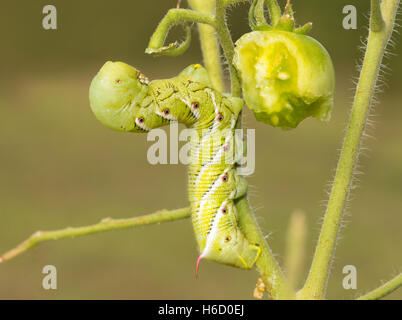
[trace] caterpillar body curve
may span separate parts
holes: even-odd
[[[190,141],[191,147],[188,180],[188,196],[191,207],[193,228],[200,253],[197,263],[196,270],[201,259],[207,259],[244,269],[251,269],[260,254],[259,246],[248,242],[238,224],[238,215],[234,200],[244,195],[247,191],[247,183],[244,178],[238,175],[236,167],[239,151],[236,147],[234,132],[236,122],[243,105],[243,100],[223,94],[213,89],[206,70],[199,64],[188,66],[176,77],[168,79],[149,81],[141,72],[123,62],[107,62],[100,70],[91,83],[90,92],[90,105],[97,119],[108,127],[118,131],[147,132],[153,129],[176,121],[194,129]]]

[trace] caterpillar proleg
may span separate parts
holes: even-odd
[[[196,273],[201,259],[207,259],[244,269],[251,269],[261,252],[259,247],[248,242],[238,224],[238,213],[233,201],[247,193],[247,183],[244,178],[238,175],[235,164],[236,156],[239,152],[234,141],[234,128],[244,101],[221,93],[212,88],[206,69],[197,64],[187,67],[176,77],[169,79],[149,81],[141,72],[123,62],[106,62],[92,81],[89,95],[91,108],[98,120],[109,128],[120,131],[143,132],[165,125],[172,121],[177,121],[195,129],[191,138],[191,146],[188,182],[188,195],[191,206],[193,227],[200,254],[196,266]],[[235,155],[234,161],[228,161],[231,155]]]

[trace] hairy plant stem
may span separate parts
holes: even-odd
[[[198,24],[198,26],[200,37],[201,47],[203,54],[204,65],[208,71],[209,76],[213,86],[217,91],[223,92],[224,90],[223,73],[221,65],[219,44],[215,35],[215,30],[212,26],[204,24]],[[197,11],[209,14],[214,14],[215,8],[215,0],[188,0],[191,8]]]
[[[284,261],[285,269],[285,273],[287,277],[289,282],[293,288],[297,288],[303,270],[305,258],[305,249],[307,229],[306,222],[306,216],[304,212],[299,210],[292,213],[289,224],[287,233],[286,246],[285,257]]]
[[[400,274],[384,284],[378,288],[358,298],[358,300],[375,300],[383,298],[397,289],[402,286],[402,273],[400,273]]]
[[[241,97],[241,89],[240,80],[236,70],[232,62],[234,55],[234,46],[226,21],[225,13],[226,9],[225,2],[224,0],[216,0],[215,24],[215,28],[219,38],[226,60],[228,64],[231,78],[231,92],[232,96],[237,97]]]
[[[106,218],[100,221],[99,223],[87,226],[79,227],[70,227],[63,229],[52,231],[36,231],[33,235],[16,247],[3,254],[0,258],[0,263],[12,259],[37,245],[42,242],[50,240],[56,240],[81,236],[112,230],[159,223],[184,219],[190,217],[190,207],[170,211],[166,210],[160,210],[152,214],[126,219],[118,219]]]
[[[213,16],[209,14],[188,9],[179,9],[170,9],[164,17],[160,22],[152,36],[149,42],[148,47],[146,50],[147,53],[152,53],[163,47],[166,38],[169,31],[172,26],[181,23],[188,21],[189,22],[195,22],[209,25],[214,26],[215,22]],[[182,51],[175,55],[183,53]]]
[[[364,131],[383,56],[393,28],[399,0],[392,0],[382,1],[381,9],[384,25],[380,23],[378,8],[379,0],[372,2],[369,36],[363,64],[348,126],[336,173],[322,227],[312,264],[305,286],[298,294],[299,299],[324,299],[332,257],[334,253],[341,220],[349,194],[354,170],[357,162],[361,142],[361,138]]]

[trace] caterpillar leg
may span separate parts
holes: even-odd
[[[244,177],[237,175],[237,172],[235,177],[236,183],[236,187],[235,192],[233,196],[233,199],[237,199],[240,198],[246,194],[248,190],[248,183],[246,179]]]
[[[255,263],[259,256],[261,252],[261,248],[260,247],[255,245],[249,244],[247,240],[245,240],[248,244],[244,247],[242,252],[239,253],[239,258],[242,262],[242,266],[238,266],[241,268],[246,269],[251,269]]]

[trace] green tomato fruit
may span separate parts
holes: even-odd
[[[253,31],[242,36],[236,43],[235,55],[233,62],[238,71],[241,78],[244,98],[247,104],[254,112],[257,120],[264,122],[276,127],[289,128],[295,128],[304,119],[311,116],[323,121],[329,120],[332,107],[335,84],[334,70],[330,56],[323,46],[311,37],[291,32],[275,30],[267,31]]]

